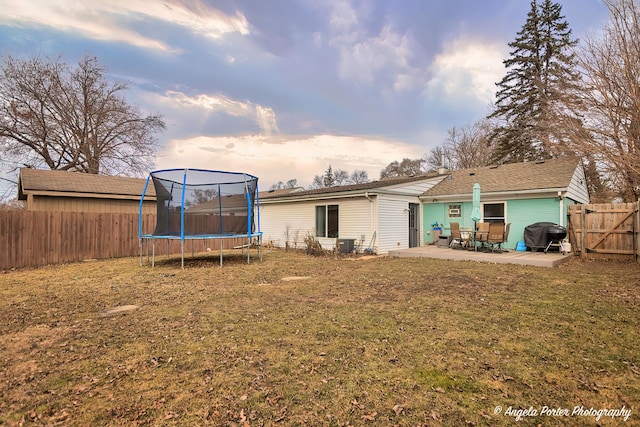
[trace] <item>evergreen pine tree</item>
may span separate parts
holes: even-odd
[[[514,41],[508,44],[511,48],[510,57],[503,62],[508,72],[498,84],[495,110],[487,117],[501,119],[502,124],[494,129],[490,137],[490,142],[495,144],[496,148],[492,160],[497,163],[508,163],[542,159],[552,157],[563,151],[561,143],[554,135],[553,128],[554,102],[558,101],[562,94],[578,86],[580,77],[574,66],[575,59],[571,49],[577,44],[577,40],[572,40],[569,25],[561,14],[561,5],[545,0],[540,4],[533,0],[525,23]]]
[[[325,172],[323,179],[323,186],[326,187],[330,187],[334,186],[334,177],[331,165],[330,164],[328,168]]]

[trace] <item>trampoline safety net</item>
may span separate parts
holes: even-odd
[[[249,239],[257,236],[259,248],[261,237],[259,218],[258,177],[244,173],[196,169],[169,169],[150,172],[140,201],[139,228],[141,263],[142,265],[142,242],[154,241],[158,239],[181,239],[182,264],[184,267],[184,239],[222,239],[242,237]],[[149,216],[142,214],[142,206],[151,182],[155,191],[156,205],[155,225],[144,221],[150,221]],[[222,265],[222,242],[219,259]]]
[[[194,169],[157,170],[149,174],[155,189],[157,203],[156,225],[152,236],[183,237],[218,237],[240,235],[252,235],[256,230],[256,221],[253,214],[256,203],[258,178],[248,174]]]

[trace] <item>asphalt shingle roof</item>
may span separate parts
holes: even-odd
[[[508,164],[451,171],[449,176],[425,192],[423,196],[435,196],[472,194],[473,184],[479,182],[483,193],[514,191],[522,191],[540,189],[563,188],[568,187],[580,160],[575,157],[567,157],[542,161]]]
[[[146,179],[126,177],[99,175],[55,170],[42,170],[27,168],[21,168],[19,182],[19,192],[21,197],[29,192],[59,192],[133,196],[141,196],[145,185]],[[148,195],[155,196],[154,186],[150,184],[148,190]]]
[[[286,193],[270,194],[261,195],[261,199],[270,199],[305,196],[332,193],[336,193],[352,191],[359,191],[383,188],[399,184],[402,184],[437,177],[438,173],[430,173],[409,177],[404,177],[390,178],[382,180],[359,184],[355,184],[315,189],[302,191],[298,191]]]

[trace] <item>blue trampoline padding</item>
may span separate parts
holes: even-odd
[[[255,232],[251,234],[221,234],[199,235],[185,235],[184,237],[185,240],[192,239],[214,239],[235,238],[239,238],[256,237],[264,235],[262,232]],[[146,239],[176,239],[180,240],[183,239],[180,234],[164,235],[144,234],[139,237]]]

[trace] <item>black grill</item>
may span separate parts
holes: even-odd
[[[566,237],[567,235],[567,231],[565,227],[559,226],[558,225],[551,227],[547,228],[547,237],[548,241],[560,241]]]
[[[545,253],[553,243],[559,243],[567,236],[567,231],[565,227],[549,222],[538,222],[525,227],[524,232],[524,238],[526,246],[532,250],[545,249]]]

